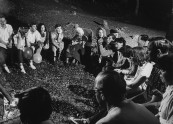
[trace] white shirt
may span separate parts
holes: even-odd
[[[28,30],[27,35],[26,33],[26,38],[27,42],[31,43],[35,43],[36,42],[41,41],[41,37],[40,33],[36,30],[35,32],[31,32],[31,30]]]
[[[13,29],[11,25],[7,24],[6,23],[6,27],[4,28],[0,26],[0,37],[5,43],[9,43],[9,39],[13,32]],[[2,43],[0,43],[0,46],[6,49],[7,48],[6,45],[5,45]]]

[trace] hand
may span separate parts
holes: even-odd
[[[121,69],[115,69],[113,70],[119,73],[123,72],[122,71]]]
[[[7,46],[7,48],[12,48],[12,44],[10,43],[8,43]]]

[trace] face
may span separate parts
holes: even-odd
[[[3,16],[3,18],[0,18],[0,23],[3,28],[6,24],[6,20]]]
[[[34,32],[36,31],[37,27],[36,25],[32,25],[31,27],[31,31]]]
[[[41,27],[41,31],[44,32],[45,30],[45,26],[43,24]]]
[[[107,41],[108,45],[111,41],[113,41],[112,35],[111,37],[110,35],[107,39]]]
[[[123,47],[123,43],[117,42],[115,45],[115,46],[117,49],[118,50],[122,48]]]
[[[62,33],[62,28],[61,27],[57,27],[55,30],[58,34]]]
[[[101,97],[102,93],[102,89],[101,91],[102,88],[100,84],[99,83],[100,79],[101,81],[101,77],[99,76],[97,76],[95,80],[95,84],[94,91],[95,89],[95,94],[97,101],[100,105],[103,105],[104,101]]]
[[[103,30],[99,30],[98,35],[101,39],[104,35]]]

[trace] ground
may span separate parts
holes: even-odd
[[[44,87],[49,91],[51,95],[53,100],[52,104],[54,110],[51,119],[57,124],[67,124],[72,123],[67,119],[71,116],[82,118],[88,117],[92,115],[97,111],[98,105],[96,102],[93,90],[94,82],[94,76],[84,71],[83,66],[79,65],[79,66],[70,65],[72,66],[64,66],[62,62],[59,61],[53,65],[46,61],[44,61],[40,64],[36,64],[37,70],[30,70],[26,64],[25,66],[27,74],[21,74],[18,68],[10,68],[12,72],[11,74],[6,74],[5,72],[1,72],[2,85],[11,93],[13,89],[16,90],[24,90],[34,86],[40,86]],[[95,33],[95,30],[99,27],[94,21],[101,23],[106,19],[111,29],[116,27],[123,28],[125,33],[130,36],[138,34],[147,34],[151,37],[152,36],[164,36],[166,32],[162,31],[158,31],[146,28],[119,22],[120,21],[114,21],[110,18],[104,17],[100,17],[83,12],[83,10],[79,9],[74,6],[70,5],[65,5],[56,0],[51,0],[48,2],[45,0],[36,1],[32,0],[16,0],[15,4],[11,2],[12,8],[9,8],[10,13],[8,22],[13,25],[14,29],[17,30],[17,26],[21,25],[21,24],[25,25],[34,21],[38,23],[42,22],[46,24],[49,30],[49,31],[53,30],[53,26],[57,23],[62,24],[64,29],[67,29],[67,24],[72,23],[77,23],[82,27],[92,29]],[[66,36],[68,36],[67,30],[65,30]]]

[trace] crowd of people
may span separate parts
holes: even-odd
[[[95,86],[94,88],[97,100],[100,105],[100,111],[90,118],[85,119],[85,123],[93,124],[116,123],[126,124],[130,123],[139,124],[173,124],[173,118],[172,101],[173,81],[172,77],[173,69],[173,44],[164,37],[150,37],[147,35],[142,34],[137,37],[137,45],[132,47],[126,44],[127,40],[119,34],[119,29],[112,29],[108,33],[103,27],[99,27],[96,32],[95,38],[92,31],[86,33],[86,31],[77,24],[74,25],[75,34],[72,39],[71,38],[67,44],[67,39],[64,34],[62,25],[58,24],[54,25],[54,31],[48,31],[46,26],[42,22],[38,25],[35,23],[30,24],[30,28],[19,27],[18,32],[14,34],[12,26],[6,23],[6,19],[2,16],[0,19],[0,52],[4,57],[4,61],[0,61],[2,66],[7,73],[12,73],[8,67],[7,60],[12,59],[13,48],[14,46],[18,57],[17,61],[22,73],[26,73],[25,69],[23,65],[25,59],[27,59],[30,68],[34,70],[36,69],[33,62],[33,54],[41,54],[45,60],[50,56],[53,62],[61,60],[63,61],[65,65],[74,64],[76,65],[81,64],[85,66],[85,69],[96,76],[95,81]],[[52,123],[49,118],[52,111],[51,106],[51,98],[48,92],[43,88],[37,87],[15,96],[19,98],[18,108],[19,108],[21,115],[20,115],[22,123],[33,124],[50,124]],[[32,51],[32,56],[28,58],[24,56],[25,48],[30,48]],[[2,87],[1,92],[5,95],[11,104],[12,100]],[[52,51],[52,55],[47,54],[48,50]]]

